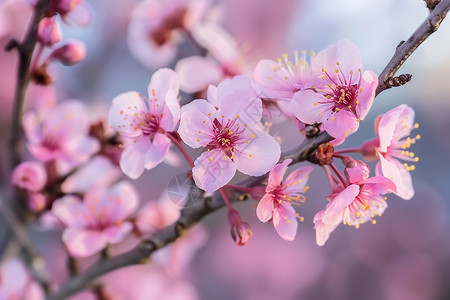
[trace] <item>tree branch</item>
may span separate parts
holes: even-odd
[[[169,226],[162,229],[149,239],[142,241],[138,246],[126,253],[104,260],[100,260],[82,273],[69,279],[59,290],[49,296],[47,300],[56,300],[63,299],[81,290],[87,286],[90,281],[98,277],[116,269],[127,266],[146,262],[151,254],[155,251],[174,241],[183,234],[183,232],[207,215],[223,207],[224,203],[218,192],[211,196],[200,198],[195,205],[182,209],[180,218],[175,222]],[[437,5],[424,22],[408,40],[398,46],[393,57],[379,76],[379,86],[376,92],[377,95],[384,90],[391,87],[387,83],[406,60],[419,45],[438,28],[440,24],[445,17],[450,7],[450,0],[443,0]],[[320,144],[331,141],[333,138],[325,132],[315,137],[308,139],[297,148],[290,152],[283,155],[282,160],[289,158],[294,160],[292,164],[307,160],[309,155],[315,151]],[[243,186],[254,186],[260,184],[268,175],[248,178],[239,184]],[[232,201],[238,201],[237,193],[233,193]]]
[[[15,40],[11,40],[7,45],[5,50],[9,51],[15,48],[17,49],[19,56],[19,62],[15,95],[10,138],[9,144],[10,158],[12,166],[14,166],[20,163],[22,154],[21,129],[22,117],[26,92],[30,78],[30,65],[33,52],[37,39],[38,26],[41,19],[45,16],[50,0],[39,0],[39,1],[36,7],[34,16],[27,33],[23,42],[19,43]]]
[[[393,56],[379,76],[379,85],[376,91],[376,95],[387,89],[395,86],[393,77],[398,70],[409,57],[418,47],[421,44],[433,33],[438,29],[450,8],[450,0],[441,0],[430,13],[426,19],[406,41],[402,41],[397,47]]]

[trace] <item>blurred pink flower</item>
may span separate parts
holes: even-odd
[[[206,147],[207,151],[195,160],[195,165],[192,171],[196,185],[207,192],[215,191],[229,182],[234,176],[236,169],[247,175],[258,176],[266,173],[275,165],[280,156],[280,146],[273,137],[261,129],[262,103],[252,88],[250,78],[246,76],[237,76],[232,79],[225,80],[216,87],[211,85],[208,90],[208,101],[198,99],[184,106],[182,110],[180,125],[178,132],[185,143],[193,148]]]
[[[152,69],[165,66],[173,60],[177,53],[177,43],[182,37],[183,31],[188,31],[200,21],[203,16],[208,5],[208,0],[145,0],[137,4],[132,14],[128,30],[128,46],[133,56],[148,68]]]
[[[217,84],[223,79],[246,73],[246,69],[244,57],[240,51],[236,42],[228,32],[218,25],[213,23],[197,25],[193,30],[193,35],[196,41],[207,50],[210,55],[206,57],[198,56],[189,56],[178,61],[175,69],[180,79],[180,85],[182,90],[188,93],[198,92],[206,89],[211,84]]]
[[[106,157],[99,155],[94,157],[81,167],[73,174],[68,177],[61,185],[62,192],[67,193],[82,193],[96,187],[107,187],[121,177],[121,171]]]
[[[116,244],[124,240],[127,235],[132,231],[133,227],[132,223],[125,220],[138,208],[138,196],[131,184],[125,182],[121,182],[106,190],[99,188],[86,192],[83,202],[77,196],[67,195],[57,200],[53,203],[52,210],[53,214],[63,223],[67,226],[62,235],[62,240],[72,255],[78,257],[85,257],[93,255],[108,246],[108,244]]]
[[[403,104],[395,108],[378,117],[375,124],[375,132],[379,138],[365,142],[362,147],[362,153],[368,158],[378,157],[379,161],[376,167],[376,174],[390,179],[396,184],[397,190],[396,194],[403,199],[408,200],[412,198],[414,193],[411,176],[409,172],[415,169],[415,165],[402,164],[398,159],[417,162],[419,160],[413,153],[407,150],[421,137],[418,134],[414,139],[409,137],[413,128],[418,128],[418,124],[414,122],[414,110],[408,106]]]
[[[309,173],[313,170],[312,166],[303,167],[296,170],[289,175],[282,184],[283,177],[289,165],[293,160],[288,159],[274,166],[270,171],[265,195],[261,199],[256,209],[257,215],[260,221],[265,222],[272,220],[277,233],[285,240],[291,241],[295,238],[298,226],[297,219],[303,220],[292,206],[296,204],[301,205],[305,200],[303,194],[307,189],[306,184],[308,180]]]
[[[52,16],[54,17],[46,17],[42,19],[39,23],[38,30],[38,41],[44,45],[47,46],[51,46],[61,40],[62,34],[59,27],[58,23],[56,21],[56,16]]]
[[[340,185],[336,188],[328,198],[330,202],[327,204],[326,209],[319,212],[315,215],[314,220],[316,232],[316,241],[319,246],[323,246],[331,234],[341,222],[347,225],[352,225],[358,228],[362,224],[369,220],[375,223],[373,219],[376,215],[381,216],[387,206],[385,198],[379,195],[396,191],[395,185],[390,179],[380,176],[376,176],[359,182],[359,184],[351,184],[345,187]]]
[[[121,94],[113,99],[109,114],[109,121],[111,125],[121,137],[125,138],[124,150],[121,157],[120,166],[123,172],[132,179],[138,178],[143,172],[144,168],[148,170],[153,168],[162,162],[170,146],[170,139],[166,135],[166,131],[173,131],[179,120],[180,114],[180,108],[178,100],[179,86],[178,78],[175,72],[169,69],[160,69],[153,74],[148,89],[149,99],[145,102],[139,93],[135,92],[128,92]]]
[[[27,208],[33,212],[42,212],[45,208],[47,204],[47,196],[41,193],[29,193],[27,201]]]
[[[179,238],[172,244],[161,249],[152,256],[153,260],[165,266],[168,272],[173,275],[178,276],[183,272],[199,248],[203,246],[207,239],[207,232],[205,228],[201,223],[185,231],[184,235]],[[181,207],[175,205],[167,198],[163,197],[156,202],[147,203],[142,209],[140,209],[135,222],[138,229],[145,237],[151,236],[159,230],[173,223],[179,218]]]
[[[359,52],[355,45],[347,40],[341,40],[315,55],[311,61],[311,70],[312,78],[308,84],[310,89],[295,94],[291,108],[299,120],[308,124],[323,123],[326,131],[335,138],[344,138],[357,130],[359,126],[359,122],[364,119],[372,105],[379,79],[373,71],[362,72],[362,65]]]
[[[165,273],[163,269],[154,264],[146,264],[144,265],[138,265],[119,269],[102,277],[101,281],[105,286],[106,291],[113,295],[115,300],[146,300],[153,299],[176,300],[196,300],[200,299],[195,287],[187,281],[180,279],[174,278]]]
[[[86,46],[81,42],[73,39],[64,43],[64,45],[57,48],[53,50],[53,51],[50,55],[49,59],[56,59],[65,65],[70,66],[78,63],[84,59],[86,55]]]
[[[38,113],[31,111],[25,113],[23,120],[23,124],[27,139],[27,146],[34,157],[44,162],[55,161],[58,172],[64,173],[77,166],[86,160],[99,149],[99,144],[97,140],[88,135],[88,128],[89,124],[84,105],[80,101],[74,100],[69,100],[56,105],[53,109]]]
[[[5,300],[18,300],[22,299],[31,300],[44,300],[45,296],[44,292],[38,284],[31,279],[23,263],[18,258],[13,258],[3,262],[0,268],[0,299]]]
[[[47,181],[47,174],[44,165],[38,162],[32,161],[26,161],[28,162],[23,162],[16,166],[12,173],[12,184],[20,188],[33,192],[41,191],[45,185]]]
[[[311,73],[308,61],[306,59],[306,53],[305,51],[300,59],[296,50],[294,53],[294,61],[292,62],[288,59],[288,55],[284,54],[276,61],[265,59],[261,60],[256,66],[253,72],[253,78],[255,82],[254,87],[261,97],[276,100],[283,112],[294,119],[296,114],[290,109],[290,104],[295,94],[299,91],[304,90],[306,83],[310,80]]]

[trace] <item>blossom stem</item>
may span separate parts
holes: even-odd
[[[326,174],[327,178],[328,179],[331,191],[335,190],[334,189],[334,182],[335,180],[332,175],[327,165],[324,165],[323,168]]]
[[[339,154],[334,153],[333,156],[334,157],[341,159],[341,160],[344,159],[344,156]]]
[[[224,186],[230,188],[231,188],[237,191],[240,191],[246,193],[250,193],[253,189],[249,187],[244,187],[236,185],[231,184],[227,184],[227,185]]]
[[[334,154],[338,154],[351,153],[361,153],[361,148],[359,147],[357,148],[352,148],[339,150],[334,152]]]
[[[38,43],[38,44],[35,57],[34,56],[34,60],[31,64],[31,69],[32,71],[37,67],[39,59],[42,53],[44,46],[40,43]]]
[[[194,163],[188,152],[187,152],[185,148],[180,141],[175,135],[177,133],[171,132],[169,132],[166,134],[177,147],[183,155],[191,167],[192,168],[194,167]]]
[[[347,180],[346,180],[335,166],[334,164],[330,164],[330,166],[335,173],[338,177],[341,182],[342,182],[344,186],[347,186],[348,185]]]
[[[224,190],[222,189],[224,188],[220,188],[219,191],[219,192],[223,199],[227,207],[230,212],[234,210],[230,203],[228,198]]]

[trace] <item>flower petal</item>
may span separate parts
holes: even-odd
[[[356,131],[359,127],[359,123],[353,113],[349,111],[345,110],[341,110],[335,113],[324,122],[324,127],[327,132],[332,136],[336,138],[345,138]]]
[[[282,180],[285,173],[288,167],[288,166],[292,161],[291,159],[287,159],[282,162],[283,163],[277,164],[271,169],[269,174],[267,188],[272,189],[276,188],[281,185]]]
[[[277,232],[284,240],[291,241],[295,238],[298,226],[295,209],[291,206],[286,203],[283,203],[274,210],[273,217],[273,223],[275,228]]]
[[[141,137],[127,145],[122,153],[120,161],[120,167],[124,174],[133,179],[135,179],[142,175],[144,169],[144,165],[147,151],[150,147],[150,142],[148,137]]]
[[[153,136],[153,141],[151,141],[149,147],[146,152],[145,157],[145,163],[144,165],[145,169],[149,170],[155,167],[161,163],[164,159],[165,154],[168,152],[171,142],[169,138],[165,134],[157,133]]]
[[[258,204],[256,209],[256,213],[258,218],[261,222],[265,222],[269,221],[272,217],[274,208],[273,197],[271,194],[265,194],[261,199]]]
[[[300,121],[309,124],[313,124],[316,122],[320,123],[325,121],[330,116],[332,111],[333,103],[331,102],[323,96],[310,90],[305,90],[307,91],[297,92],[294,96],[290,106],[291,110]]]
[[[59,199],[58,199],[53,203],[51,211],[62,223],[68,227],[84,227],[87,222],[85,218],[86,214],[86,208],[78,197],[69,195],[67,195]]]
[[[325,213],[322,218],[322,221],[327,224],[334,223],[331,218],[335,215],[341,212],[353,202],[356,197],[360,193],[360,189],[359,185],[351,184],[338,194],[336,196],[327,206]]]
[[[104,230],[103,230],[102,234],[107,243],[112,244],[114,244],[122,242],[133,229],[133,225],[129,222],[124,222],[119,225],[116,225],[110,226]]]
[[[236,171],[235,163],[220,150],[216,149],[204,153],[196,159],[194,163],[195,166],[192,170],[194,180],[197,186],[207,192],[213,192],[225,185],[232,179]]]
[[[180,78],[181,89],[188,93],[193,93],[199,91],[205,90],[209,84],[214,84],[218,83],[223,76],[223,73],[221,67],[217,62],[210,58],[198,56],[191,56],[186,58],[179,60],[176,66],[176,71]]]
[[[66,246],[71,254],[76,257],[87,257],[97,253],[108,245],[104,237],[100,231],[87,230],[71,228],[67,228],[63,233],[62,238],[63,241]]]
[[[125,92],[115,97],[112,102],[109,113],[109,122],[112,127],[119,133],[125,135],[129,137],[133,137],[141,135],[141,130],[135,130],[130,124],[133,119],[133,115],[137,112],[147,111],[147,108],[139,93],[135,92]]]

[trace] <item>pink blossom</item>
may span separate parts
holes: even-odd
[[[75,100],[70,100],[57,104],[53,109],[38,113],[31,111],[27,112],[23,118],[23,124],[28,141],[27,146],[34,157],[44,162],[55,161],[58,172],[63,173],[67,172],[69,169],[77,166],[86,160],[99,149],[99,145],[98,141],[88,135],[89,124],[84,105],[80,102]]]
[[[326,207],[326,209],[319,212],[315,215],[314,220],[316,232],[316,241],[319,246],[323,246],[331,234],[341,222],[347,225],[351,225],[357,228],[362,224],[370,220],[375,224],[374,216],[381,216],[387,207],[386,199],[380,195],[396,191],[395,185],[390,179],[380,176],[376,176],[359,182],[359,184],[350,184],[346,187],[339,185],[328,198],[329,202]]]
[[[344,138],[357,130],[359,126],[359,122],[365,118],[372,104],[378,83],[378,79],[373,71],[363,71],[359,50],[349,40],[341,40],[318,53],[311,61],[311,71],[313,78],[308,83],[309,89],[295,94],[291,108],[299,120],[308,124],[323,123],[325,130],[332,136],[336,138]]]
[[[186,231],[184,235],[176,240],[173,244],[169,245],[155,253],[152,257],[153,260],[165,266],[168,272],[174,275],[179,275],[185,270],[189,263],[193,258],[198,249],[204,245],[207,239],[207,233],[206,228],[199,224]],[[140,210],[135,222],[138,229],[145,237],[151,236],[159,230],[173,223],[179,218],[181,208],[173,203],[167,198],[163,197],[156,202],[149,202]]]
[[[291,101],[296,93],[304,89],[311,76],[310,66],[306,58],[306,53],[305,51],[300,59],[299,54],[296,50],[294,53],[294,62],[290,61],[287,54],[283,54],[281,58],[279,58],[275,61],[266,59],[261,60],[256,66],[253,72],[253,78],[255,82],[254,87],[262,97],[276,100],[283,112],[289,116],[295,118],[294,114],[290,108]]]
[[[50,46],[60,41],[62,36],[58,23],[56,21],[56,16],[52,16],[54,17],[44,18],[39,22],[38,31],[38,41],[44,45],[46,46]]]
[[[368,165],[363,162],[364,161],[358,160],[354,160],[348,157],[346,157],[343,161],[346,167],[344,171],[345,174],[348,180],[352,183],[358,184],[359,183],[369,178],[370,171]]]
[[[188,93],[198,92],[206,89],[211,84],[218,84],[221,80],[235,76],[246,72],[244,58],[236,42],[229,33],[217,24],[209,23],[196,26],[193,30],[193,35],[198,43],[206,49],[209,55],[207,57],[197,56],[189,56],[178,61],[175,69],[180,79],[180,85],[182,90]]]
[[[384,176],[392,180],[395,184],[397,188],[397,195],[403,199],[408,200],[412,198],[414,194],[414,190],[410,173],[407,171],[413,171],[416,167],[413,165],[403,164],[398,160],[411,161],[417,162],[419,159],[414,154],[408,150],[421,136],[416,134],[415,138],[409,137],[413,128],[418,128],[418,124],[414,122],[414,110],[409,106],[402,104],[386,113],[378,118],[375,124],[375,131],[378,137],[373,140],[365,142],[362,147],[363,154],[368,158],[378,157],[379,161],[376,167],[376,174],[380,176]]]
[[[23,162],[16,167],[13,171],[12,176],[12,184],[18,187],[32,192],[36,192],[42,190],[45,185],[47,181],[47,175],[46,171],[44,167],[41,163],[32,161]]]
[[[208,91],[208,101],[201,99],[195,100],[183,107],[178,133],[184,142],[193,148],[206,147],[207,151],[195,160],[192,172],[196,185],[207,192],[215,191],[229,182],[237,170],[247,175],[258,176],[268,172],[280,157],[280,147],[276,140],[261,128],[262,104],[251,86],[250,78],[245,76],[237,76],[232,79],[225,80],[216,87],[211,85]]]
[[[297,219],[303,220],[295,210],[293,204],[301,205],[305,200],[303,194],[308,188],[306,185],[310,173],[314,168],[311,166],[303,167],[296,170],[289,175],[282,184],[282,181],[289,164],[293,161],[290,158],[273,167],[270,172],[267,187],[263,196],[258,204],[256,211],[258,217],[260,221],[265,222],[272,220],[277,233],[284,239],[290,241],[294,240],[298,226]]]
[[[55,49],[50,55],[50,59],[56,59],[65,65],[70,66],[78,63],[84,59],[86,55],[86,49],[85,44],[81,42],[76,40],[70,40],[60,47]]]
[[[252,235],[252,231],[250,226],[247,222],[243,222],[238,212],[238,211],[234,210],[229,211],[228,217],[231,228],[231,236],[238,246],[242,246],[248,243]]]
[[[45,296],[41,287],[31,279],[23,263],[16,258],[12,258],[3,262],[0,268],[0,299],[5,300],[18,300],[22,299],[31,300],[44,300]]]
[[[209,2],[205,0],[144,0],[137,4],[132,14],[128,29],[128,46],[133,56],[144,65],[151,69],[164,66],[171,62],[175,57],[177,52],[177,44],[181,40],[185,31],[189,31],[192,27],[200,21]]]
[[[106,190],[101,188],[92,190],[86,193],[82,202],[77,196],[67,195],[57,200],[53,203],[52,210],[53,214],[67,227],[63,232],[62,239],[71,254],[78,257],[85,257],[90,256],[102,250],[109,244],[115,244],[123,241],[128,234],[132,231],[133,227],[132,223],[125,220],[138,208],[138,196],[133,187],[128,182],[121,182]]]
[[[131,178],[136,179],[143,173],[144,168],[148,170],[153,168],[162,162],[170,146],[170,139],[165,135],[166,131],[173,131],[179,120],[180,112],[180,108],[178,100],[179,84],[177,76],[175,72],[169,69],[160,69],[153,74],[148,89],[149,98],[145,102],[139,93],[135,92],[128,92],[121,94],[113,99],[109,114],[109,121],[111,125],[125,140],[124,150],[121,157],[120,164],[122,171]]]
[[[117,166],[116,166],[106,157],[98,155],[94,157],[81,167],[73,174],[68,177],[61,185],[62,192],[67,193],[82,193],[96,187],[107,187],[118,179],[122,174]]]

